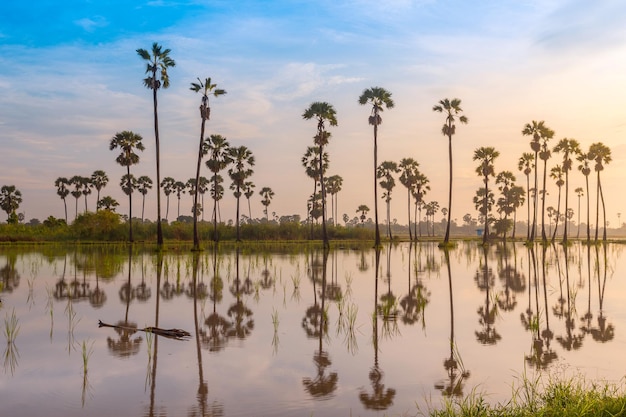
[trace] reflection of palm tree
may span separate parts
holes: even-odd
[[[319,318],[314,321],[318,326],[315,332],[318,339],[318,350],[314,355],[314,361],[317,371],[315,378],[303,377],[303,384],[307,392],[314,398],[329,398],[337,388],[338,375],[335,371],[327,375],[325,370],[332,364],[329,354],[323,350],[323,339],[326,334],[328,329],[327,322],[325,315],[325,302],[326,296],[325,292],[326,284],[326,275],[329,250],[325,247],[323,251],[322,270],[322,280],[321,285],[322,289],[321,300],[321,307],[316,312]]]
[[[411,325],[421,319],[422,325],[422,329],[425,329],[425,308],[429,302],[429,298],[430,294],[423,284],[416,276],[416,284],[412,286],[411,276],[411,272],[414,268],[411,258],[413,251],[413,242],[411,242],[409,246],[408,273],[408,294],[402,298],[400,302],[403,312],[402,317],[402,321],[404,324]],[[417,268],[415,268],[416,272],[417,274]]]
[[[235,337],[240,340],[244,339],[250,335],[254,327],[254,321],[252,318],[252,310],[247,307],[241,299],[242,292],[240,289],[239,264],[240,248],[238,247],[236,251],[236,263],[235,292],[236,299],[235,303],[230,306],[227,313],[229,317],[233,320],[229,329],[226,335],[229,337]]]
[[[377,410],[385,410],[392,406],[396,394],[396,390],[392,388],[385,389],[385,385],[382,383],[384,372],[380,369],[378,361],[379,340],[378,327],[378,314],[376,313],[378,298],[378,275],[380,260],[380,248],[376,246],[375,279],[374,307],[375,311],[373,315],[373,329],[372,338],[374,349],[374,364],[369,373],[369,378],[372,388],[372,393],[370,394],[365,391],[365,389],[361,389],[359,395],[359,399],[366,409]]]
[[[606,245],[603,245],[603,279],[600,279],[600,267],[599,250],[598,246],[595,247],[596,255],[596,274],[598,285],[599,309],[599,314],[597,319],[598,327],[594,328],[583,329],[590,333],[595,341],[603,343],[613,340],[615,328],[613,324],[609,323],[607,325],[607,319],[604,315],[604,310],[603,305],[605,288],[607,276],[607,268],[608,260],[606,252]]]
[[[478,311],[479,317],[479,322],[483,327],[482,331],[474,333],[481,344],[490,345],[496,344],[501,338],[497,331],[493,326],[498,313],[497,306],[492,306],[490,302],[490,288],[494,285],[495,277],[493,271],[488,264],[488,247],[483,246],[483,264],[476,273],[475,280],[480,290],[485,292],[485,305],[479,307]]]
[[[227,319],[219,314],[216,309],[217,302],[222,300],[223,292],[223,281],[219,274],[219,262],[217,254],[218,248],[214,245],[213,254],[213,274],[210,287],[209,297],[213,302],[213,312],[205,319],[205,324],[209,329],[208,335],[203,333],[203,344],[206,345],[211,352],[216,352],[224,348],[227,340],[227,334],[230,330],[231,324]]]
[[[575,335],[571,332],[575,328],[574,324],[574,320],[572,316],[572,301],[570,295],[569,269],[568,267],[569,253],[568,255],[569,245],[563,245],[564,253],[567,299],[567,308],[565,311],[565,315],[566,333],[565,337],[559,336],[556,338],[563,348],[569,351],[573,349],[576,350],[581,348],[584,337],[584,332],[580,334]]]
[[[516,293],[524,292],[526,284],[524,275],[517,271],[517,267],[509,265],[510,252],[507,250],[506,241],[503,246],[503,254],[502,258],[504,258],[505,266],[500,270],[499,275],[500,279],[504,281],[505,285],[505,290],[498,299],[498,306],[505,311],[512,311],[517,304]],[[517,263],[516,253],[514,255],[515,262]],[[515,250],[515,246],[513,244],[513,250]],[[514,294],[510,294],[512,290]]]

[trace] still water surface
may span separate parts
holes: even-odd
[[[150,250],[104,247],[0,249],[1,307],[4,335],[14,316],[19,331],[12,343],[3,341],[3,367],[0,383],[3,416],[357,416],[414,415],[441,404],[441,398],[467,395],[476,389],[494,403],[507,400],[523,375],[584,376],[588,379],[618,382],[623,378],[626,318],[623,246],[537,246],[531,250],[520,244],[494,245],[485,250],[474,242],[463,242],[447,255],[432,243],[400,244],[383,248],[378,257],[373,249],[335,249],[328,254],[310,249],[261,253],[168,251],[160,257]],[[191,335],[180,340],[142,331],[147,327],[184,329]],[[121,327],[98,327],[98,321]]]

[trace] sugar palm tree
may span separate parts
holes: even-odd
[[[535,191],[534,204],[533,227],[531,231],[531,235],[530,240],[534,240],[535,236],[537,205],[537,196],[538,192],[537,169],[538,157],[544,161],[543,182],[543,187],[541,192],[542,204],[542,240],[547,242],[547,237],[545,231],[545,201],[546,189],[547,161],[550,156],[550,151],[547,145],[548,141],[554,136],[554,131],[546,126],[544,121],[533,121],[530,123],[526,124],[521,133],[526,136],[532,136],[532,140],[530,144],[531,148],[534,152],[535,156],[535,176],[534,187]]]
[[[505,170],[496,175],[495,184],[497,185],[502,197],[497,201],[498,210],[501,214],[504,213],[504,223],[507,227],[504,228],[504,239],[506,239],[506,232],[508,229],[508,218],[510,214],[514,214],[516,210],[515,200],[514,200],[517,190],[514,183],[516,179],[513,173],[510,171]],[[515,218],[512,223],[513,231],[512,236],[514,239],[515,233]]]
[[[97,170],[92,173],[90,181],[92,186],[96,189],[97,193],[97,202],[101,201],[100,200],[100,193],[103,188],[108,184],[109,179],[104,170]],[[99,210],[97,206],[96,211]]]
[[[186,189],[186,185],[184,182],[180,181],[176,181],[173,186],[173,191],[176,195],[178,201],[177,202],[177,221],[180,216],[180,203],[182,194],[184,194]]]
[[[97,202],[98,209],[102,209],[110,211],[115,212],[115,208],[120,205],[119,204],[115,199],[110,196],[105,196]]]
[[[22,195],[20,191],[13,185],[5,185],[0,188],[0,208],[7,213],[7,223],[17,223],[19,217],[16,215],[16,211],[19,207],[22,201]]]
[[[201,161],[207,150],[204,145],[204,139],[205,125],[206,121],[210,119],[210,114],[211,110],[209,100],[209,96],[217,97],[226,94],[226,91],[222,89],[218,89],[216,84],[212,83],[210,76],[203,81],[198,78],[198,83],[191,83],[190,89],[195,92],[201,92],[202,95],[200,108],[201,124],[200,137],[196,172],[193,199],[193,207],[197,207],[198,203],[197,195],[198,193]],[[194,249],[199,250],[199,241],[197,223],[197,210],[193,210],[193,219]]]
[[[366,218],[367,213],[370,211],[369,207],[366,205],[362,204],[361,206],[360,204],[356,211],[358,214],[360,211],[361,215],[360,217],[361,223],[363,225]]]
[[[337,208],[338,206],[337,201],[337,197],[338,193],[342,190],[343,179],[340,175],[334,175],[327,178],[327,186],[326,190],[331,196],[331,201],[332,205],[331,212],[333,219],[333,225],[336,226],[338,221],[337,212]]]
[[[255,184],[251,181],[246,181],[243,188],[244,192],[244,196],[246,197],[248,205],[249,211],[249,218],[251,221],[252,217],[251,212],[250,198],[254,193]]]
[[[204,194],[208,191],[209,187],[209,181],[206,177],[202,176],[199,178],[197,190],[199,194],[200,192],[201,198],[201,205],[202,221],[204,221]]]
[[[382,118],[380,114],[385,108],[390,109],[394,107],[394,102],[391,97],[391,93],[383,88],[379,87],[372,87],[363,91],[358,100],[359,104],[364,105],[368,104],[372,106],[372,110],[368,119],[369,124],[373,126],[374,136],[374,203],[375,225],[375,247],[380,247],[380,234],[378,222],[378,216],[377,175],[376,173],[378,168],[377,153],[378,125],[382,124]]]
[[[581,212],[580,205],[580,200],[584,195],[584,191],[582,187],[578,187],[573,191],[576,193],[578,202],[577,217],[578,215],[577,224],[577,234],[576,238],[578,239],[579,238],[580,230],[580,210]]]
[[[170,177],[166,177],[161,181],[160,186],[160,188],[162,188],[164,193],[166,196],[166,214],[165,218],[167,222],[168,221],[169,209],[169,204],[170,194],[175,191],[174,190],[174,185],[176,182],[175,178]]]
[[[595,161],[594,169],[597,174],[597,186],[596,223],[595,240],[598,241],[599,219],[599,199],[602,203],[603,219],[603,241],[606,241],[607,236],[606,231],[606,212],[604,199],[600,176],[600,172],[604,170],[604,166],[612,161],[610,148],[602,143],[598,142],[591,145],[588,152],[589,159]]]
[[[390,218],[390,204],[392,191],[395,186],[395,180],[392,174],[400,172],[397,163],[392,161],[384,161],[379,166],[377,172],[377,178],[381,179],[379,184],[385,191],[383,195],[385,199],[387,212],[387,226],[389,239],[392,240],[392,236]]]
[[[314,185],[312,196],[314,197],[312,202],[314,206],[317,204],[317,200],[316,200],[320,193],[317,192],[317,185],[321,179],[323,170],[324,173],[328,168],[329,164],[329,159],[327,151],[321,154],[322,160],[322,164],[320,167],[319,160],[321,150],[319,146],[308,146],[306,151],[301,161],[307,175],[312,179],[313,179]],[[313,239],[313,222],[309,211],[308,215],[308,219],[311,219],[310,230],[310,238]]]
[[[145,149],[142,142],[143,138],[138,134],[131,131],[123,131],[115,134],[111,140],[109,146],[110,150],[118,149],[119,148],[121,152],[116,159],[116,162],[120,165],[126,167],[126,174],[127,178],[126,185],[122,187],[129,197],[129,242],[133,243],[132,214],[132,193],[133,189],[130,171],[130,166],[139,163],[139,155],[135,151],[142,151]]]
[[[452,146],[452,137],[456,132],[456,127],[455,123],[458,119],[459,123],[468,124],[468,118],[464,115],[462,115],[461,100],[457,98],[451,100],[447,99],[440,100],[438,104],[433,107],[433,111],[445,114],[446,118],[441,130],[443,135],[448,137],[449,165],[449,175],[448,216],[445,236],[443,242],[445,246],[449,243],[450,223],[452,208],[453,167]]]
[[[146,61],[146,72],[147,76],[143,81],[145,87],[152,90],[153,98],[153,108],[155,137],[157,198],[157,245],[162,248],[163,242],[163,237],[161,221],[161,202],[160,197],[161,193],[160,164],[160,141],[159,136],[157,91],[161,88],[167,89],[170,84],[168,70],[176,65],[174,60],[169,55],[172,50],[163,48],[155,42],[150,51],[143,49],[137,49],[136,52],[142,59]]]
[[[142,214],[141,219],[143,224],[144,219],[145,205],[145,197],[148,192],[153,186],[153,182],[150,177],[144,175],[139,177],[137,181],[138,188],[137,189],[142,195]]]
[[[417,236],[421,237],[421,212],[424,205],[424,197],[430,189],[429,180],[423,173],[419,172],[416,177],[414,186],[411,192],[415,202],[414,218],[414,222],[417,226],[417,230],[413,230],[417,240]]]
[[[530,197],[530,175],[533,171],[535,167],[535,159],[533,154],[528,152],[524,152],[518,161],[518,170],[522,171],[526,177],[526,194]],[[530,199],[528,199],[527,204],[527,240],[531,239],[531,220],[530,209],[531,211]]]
[[[489,189],[488,185],[489,181],[489,177],[493,177],[495,174],[494,165],[494,160],[499,156],[499,152],[493,147],[480,147],[474,151],[473,161],[479,161],[479,164],[475,171],[483,179],[484,185],[483,205],[485,218],[485,227],[483,237],[483,245],[487,242],[489,230],[488,227],[489,225],[487,203],[488,203]]]
[[[587,233],[587,243],[591,242],[590,241],[590,206],[589,183],[589,176],[591,172],[591,169],[589,165],[590,158],[588,153],[581,152],[576,159],[581,163],[578,166],[578,170],[585,176],[586,192],[586,205],[587,219],[586,223]]]
[[[275,194],[271,188],[269,187],[263,187],[259,192],[259,193],[262,197],[262,201],[261,202],[265,208],[264,210],[266,217],[266,221],[269,221],[268,214],[268,208]]]
[[[255,159],[252,151],[245,146],[241,146],[237,147],[233,147],[229,149],[229,158],[233,161],[232,166],[228,171],[228,173],[232,181],[231,188],[234,192],[234,196],[236,197],[236,238],[240,242],[240,198],[242,195],[242,191],[245,187],[246,179],[250,177],[253,173],[252,167],[255,165]]]
[[[84,196],[85,208],[85,214],[88,210],[87,201],[87,196],[91,194],[92,192],[92,188],[93,186],[91,182],[91,179],[85,176],[82,185],[82,195]]]
[[[67,216],[67,210],[66,197],[69,195],[70,191],[67,187],[71,184],[68,179],[64,177],[60,177],[55,180],[55,185],[57,188],[57,195],[62,199],[64,204],[65,219],[66,225],[68,221]]]
[[[402,172],[399,178],[401,184],[406,187],[407,191],[407,198],[408,220],[409,236],[411,242],[413,239],[411,227],[411,191],[414,187],[415,183],[417,179],[419,165],[417,161],[412,158],[404,158],[399,162],[399,167]]]
[[[69,184],[74,187],[71,191],[71,195],[75,198],[75,219],[77,218],[78,206],[78,202],[79,198],[83,196],[83,185],[87,179],[84,177],[77,175],[73,175],[69,180]]]
[[[326,129],[326,124],[333,126],[337,126],[336,112],[333,106],[326,102],[313,102],[302,114],[303,119],[308,120],[315,119],[317,123],[317,133],[314,137],[314,144],[319,147],[319,155],[318,164],[320,172],[320,182],[322,198],[322,220],[323,244],[325,248],[329,248],[329,242],[326,227],[326,195],[323,165],[324,146],[328,144],[331,134]]]
[[[569,212],[569,202],[568,198],[569,194],[569,173],[572,169],[573,163],[572,157],[576,157],[582,152],[578,140],[563,138],[557,144],[552,151],[559,153],[562,153],[563,157],[562,170],[565,176],[565,213]],[[563,243],[567,243],[568,235],[568,221],[566,220],[564,224]]]
[[[205,139],[204,145],[210,158],[206,161],[206,165],[213,174],[213,187],[216,192],[217,190],[217,177],[220,171],[226,168],[230,164],[232,160],[229,155],[229,144],[226,138],[218,134],[209,135],[209,138]],[[218,242],[217,223],[217,197],[220,193],[214,192],[214,215],[213,219],[214,227],[214,241]]]
[[[564,172],[562,166],[557,164],[556,166],[552,167],[550,173],[550,177],[555,180],[555,182],[558,188],[557,207],[556,211],[555,228],[553,235],[552,233],[551,241],[554,242],[556,235],[558,227],[558,223],[561,213],[561,205],[560,207],[561,199],[561,191],[562,187],[565,183],[564,178],[563,180]],[[567,224],[567,221],[564,223]]]

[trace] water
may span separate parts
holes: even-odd
[[[124,247],[60,247],[1,248],[0,255],[1,300],[0,319],[8,326],[14,313],[19,329],[13,343],[3,342],[3,369],[0,381],[3,416],[154,416],[295,416],[353,416],[416,415],[440,404],[443,397],[460,397],[478,390],[492,403],[506,401],[523,377],[533,379],[537,374],[559,377],[575,376],[618,383],[623,376],[622,359],[625,342],[624,276],[626,266],[621,258],[622,246],[617,244],[589,248],[584,245],[536,247],[532,251],[520,244],[494,245],[485,250],[474,242],[461,242],[448,256],[431,243],[385,247],[377,258],[372,249],[336,249],[325,258],[321,251],[295,249],[293,253],[199,253],[168,251],[161,258],[148,249],[135,248],[130,254]],[[192,336],[180,341],[140,330],[149,327],[186,329]],[[124,328],[98,327],[99,321]]]

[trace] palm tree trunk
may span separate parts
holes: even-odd
[[[566,170],[565,173],[565,221],[564,226],[563,241],[566,245],[568,238],[568,205],[569,184],[568,177],[568,170]]]
[[[67,199],[63,198],[64,205],[65,219],[66,225],[68,222],[67,211],[67,207],[66,200]]]
[[[131,184],[128,184],[129,196],[129,242],[133,244],[133,237],[132,218],[132,193],[133,189]],[[128,165],[127,167],[127,172],[129,183],[130,181],[130,170]]]
[[[547,238],[545,230],[545,206],[546,188],[547,166],[547,161],[548,160],[544,159],[543,183],[542,192],[542,239],[544,242],[547,241]]]
[[[163,235],[161,221],[161,191],[160,168],[160,145],[158,123],[158,113],[157,109],[158,105],[156,83],[156,65],[153,71],[153,107],[154,119],[155,141],[156,163],[156,174],[157,196],[157,245],[162,248],[163,244]]]
[[[411,196],[410,189],[411,188],[407,187],[407,198],[408,218],[408,222],[409,236],[411,243],[413,240],[411,228],[411,209],[410,211],[411,203]]]
[[[483,207],[485,219],[485,225],[483,237],[483,244],[484,246],[487,242],[489,230],[488,225],[489,227],[488,205],[488,176],[485,176],[485,194],[483,202]]]
[[[450,224],[452,204],[452,192],[453,178],[452,141],[452,135],[448,134],[449,144],[449,178],[448,213],[448,219],[446,227],[446,231],[444,239],[444,243],[448,243],[449,239],[450,229]],[[453,129],[449,125],[448,133]],[[434,220],[433,222],[433,236],[434,234]]]
[[[240,213],[240,188],[238,184],[237,187],[237,194],[238,196],[236,200],[236,239],[238,242],[241,241],[240,236],[240,219],[239,221]]]
[[[527,183],[527,188],[526,192],[527,198],[527,240],[530,240],[530,208],[531,206],[530,197],[529,176],[530,175],[526,175]]]
[[[589,184],[588,175],[585,175],[586,184],[587,214],[587,243],[591,242],[590,241],[590,203],[589,188]]]
[[[375,108],[374,121],[375,119],[374,126],[374,196],[375,226],[375,246],[377,249],[380,245],[380,235],[378,221],[378,204],[377,181],[376,171],[377,169],[377,136],[378,116],[378,112]]]
[[[596,198],[596,203],[597,201],[596,208],[596,220],[595,239],[596,243],[598,241],[599,221],[599,216],[600,188],[600,175],[598,170],[597,177],[597,186],[596,191],[597,189]]]
[[[604,200],[603,193],[600,181],[600,175],[598,171],[598,179],[599,191],[602,204],[603,214],[603,241],[607,241],[607,236],[606,213],[605,204]]]
[[[560,215],[560,211],[561,191],[561,187],[557,187],[559,188],[558,195],[557,211],[556,215],[555,224],[555,228],[550,241],[554,242],[555,240],[558,228],[559,221]],[[568,221],[564,222],[567,223],[567,222]]]
[[[538,152],[535,152],[534,165],[535,166],[534,171],[534,186],[533,209],[533,217],[532,228],[530,234],[530,239],[531,241],[535,239],[536,230],[537,224],[537,212],[538,206],[537,199],[539,194],[538,189],[538,179],[537,166]]]
[[[193,246],[194,250],[199,250],[199,239],[197,223],[198,218],[197,211],[197,206],[198,200],[197,200],[199,185],[200,170],[201,166],[202,154],[202,145],[204,140],[205,124],[206,120],[202,112],[202,117],[200,137],[198,156],[195,180],[195,186],[193,198],[193,237],[194,241]]]
[[[144,221],[145,204],[145,195],[144,193],[142,200],[142,224]]]

